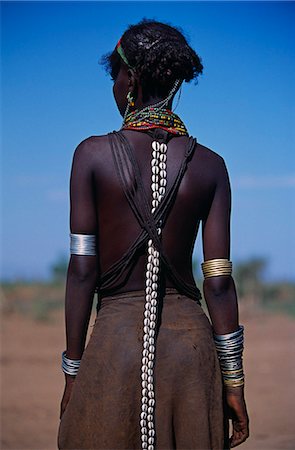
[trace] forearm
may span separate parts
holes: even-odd
[[[213,328],[215,342],[220,360],[221,368],[225,385],[227,392],[236,394],[243,391],[244,378],[242,360],[242,352],[243,344],[242,342],[243,330],[239,325],[237,298],[235,286],[234,282],[231,276],[222,276],[204,279],[204,292]]]
[[[225,418],[231,418],[233,431],[230,441],[230,448],[234,447],[245,441],[249,435],[249,421],[244,396],[244,375],[242,358],[243,338],[242,328],[239,328],[238,308],[236,291],[234,282],[231,276],[219,276],[205,279],[204,284],[204,293],[215,334],[214,339],[219,360],[223,382],[225,397],[227,406],[224,411]]]
[[[87,333],[92,307],[95,290],[98,280],[98,274],[96,261],[96,257],[78,256],[72,256],[69,265],[67,279],[65,306],[66,343],[66,354],[69,359],[81,359],[85,346]]]
[[[212,323],[213,329],[215,334],[226,334],[237,330],[239,323],[237,297],[236,290],[234,281],[231,276],[222,276],[220,277],[214,277],[205,279],[203,289],[204,287],[204,294],[209,313]]]

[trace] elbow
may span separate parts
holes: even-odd
[[[231,276],[220,276],[216,277],[212,277],[208,278],[204,281],[204,289],[205,295],[216,298],[221,298],[228,294],[231,289],[232,289],[233,285],[233,280]]]
[[[68,272],[68,278],[73,282],[79,284],[91,285],[97,283],[99,277],[99,273],[97,259],[92,256],[72,256],[70,262]]]
[[[70,280],[75,283],[80,285],[82,284],[86,285],[90,284],[90,285],[94,284],[97,280],[98,278],[98,274],[97,276],[96,272],[90,272],[87,271],[83,272],[77,272],[69,274],[69,280]]]

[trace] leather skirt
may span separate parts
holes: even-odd
[[[61,419],[58,432],[58,446],[59,450],[76,449],[141,450],[140,416],[141,410],[141,362],[143,327],[143,317],[145,298],[142,290],[102,298],[88,344],[85,349],[69,402]],[[155,428],[156,434],[155,449],[160,450],[220,450],[224,448],[222,385],[221,375],[213,338],[212,327],[201,306],[194,300],[178,293],[175,289],[167,288],[162,303],[157,335],[154,371],[155,401]]]

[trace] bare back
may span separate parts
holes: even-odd
[[[71,229],[76,232],[93,233],[98,234],[100,273],[103,273],[126,252],[140,232],[141,228],[124,195],[115,167],[107,135],[87,138],[78,146],[74,158],[71,181]],[[218,185],[227,183],[227,174],[222,158],[215,153],[198,143],[180,185],[174,204],[162,233],[163,247],[170,261],[186,283],[194,284],[192,269],[192,252],[200,221],[206,223]],[[152,138],[144,132],[125,130],[124,134],[132,147],[149,201],[151,197],[150,183],[151,175],[150,163]],[[173,183],[183,159],[188,140],[187,136],[173,138],[168,142],[167,161],[167,189]],[[111,293],[142,289],[144,286],[146,257],[144,250],[137,256],[124,284],[118,285]],[[166,279],[166,286],[174,287],[172,280]],[[222,222],[220,211],[218,221]],[[228,215],[227,207],[223,214]],[[228,193],[226,188],[224,194]]]

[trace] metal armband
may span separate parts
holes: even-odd
[[[230,276],[232,273],[232,262],[227,259],[223,258],[221,259],[214,259],[208,260],[202,263],[201,265],[203,273],[205,279],[211,277],[219,276],[223,276],[225,275]]]
[[[95,256],[96,254],[96,235],[78,234],[76,234],[70,233],[70,253],[74,255],[80,255]]]

